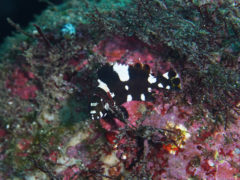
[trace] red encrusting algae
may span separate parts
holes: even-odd
[[[38,89],[36,85],[29,83],[30,79],[34,79],[35,77],[33,73],[31,72],[24,72],[18,68],[17,67],[10,77],[6,80],[5,85],[5,86],[10,93],[14,96],[17,96],[24,100],[33,99],[37,96],[36,92]]]
[[[231,142],[228,147],[224,138],[227,132],[222,128],[217,130],[206,127],[207,123],[206,119],[201,119],[202,122],[196,121],[190,121],[194,114],[194,109],[190,106],[178,102],[177,93],[170,93],[167,103],[164,97],[164,93],[160,92],[156,92],[156,102],[146,102],[134,101],[123,104],[129,115],[128,122],[124,125],[121,123],[116,129],[116,124],[107,123],[102,119],[100,120],[102,127],[108,131],[105,135],[108,142],[117,152],[117,156],[124,164],[125,169],[134,174],[141,173],[141,169],[145,168],[145,172],[153,179],[171,178],[186,179],[192,177],[211,179],[222,179],[235,177],[239,172],[236,168],[240,162],[235,153],[239,149],[240,145],[238,142]],[[153,68],[155,73],[158,71],[163,73],[173,66],[169,63],[160,62],[162,58],[151,53],[145,45],[140,43],[135,47],[131,43],[138,41],[132,38],[124,38],[116,37],[111,40],[108,39],[101,42],[95,47],[94,51],[107,57],[107,62],[114,62],[120,59],[121,63],[131,64],[138,63],[146,63]],[[228,129],[228,131],[233,131],[237,127]],[[223,164],[224,164],[230,168],[224,168]],[[239,132],[233,132],[239,136]],[[146,165],[141,161],[147,161]],[[161,65],[156,68],[156,64]]]

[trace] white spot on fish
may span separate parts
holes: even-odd
[[[169,79],[168,72],[167,72],[163,74],[163,78],[164,77],[167,79]]]
[[[145,95],[143,94],[141,94],[141,100],[144,101],[145,101]]]
[[[150,73],[148,78],[148,82],[151,84],[156,83],[157,80],[156,77],[155,77]]]
[[[91,114],[96,114],[96,111],[95,110],[91,110],[90,113]]]
[[[116,63],[113,65],[113,69],[118,75],[120,80],[124,82],[124,81],[128,81],[129,79],[129,73],[128,71],[129,67],[128,65],[124,65]]]
[[[132,101],[132,96],[131,95],[127,95],[127,102]]]
[[[97,101],[96,103],[92,103],[89,105],[94,107],[98,105]]]
[[[110,93],[111,97],[114,98],[115,96],[115,94],[111,92]]]
[[[109,108],[109,104],[107,102],[104,106],[104,109],[108,110]]]
[[[158,86],[159,88],[163,88],[163,87],[162,83],[159,83]]]
[[[105,83],[99,79],[98,78],[98,83],[99,83],[98,87],[102,89],[106,92],[109,93],[107,92],[111,92],[110,91],[106,83]]]

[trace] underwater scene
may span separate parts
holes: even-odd
[[[240,2],[236,0],[63,0],[60,4],[49,0],[38,0],[46,3],[46,8],[24,27],[13,18],[9,17],[5,20],[15,31],[0,44],[0,180],[149,180],[240,180]]]

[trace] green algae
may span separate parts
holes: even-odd
[[[187,96],[191,96],[195,103],[200,107],[207,106],[212,113],[212,116],[215,122],[221,124],[228,119],[227,115],[233,104],[239,91],[239,70],[238,61],[240,53],[239,48],[240,37],[239,8],[235,1],[230,0],[222,2],[206,2],[198,0],[194,1],[181,1],[177,0],[169,1],[161,1],[155,0],[151,1],[145,0],[132,0],[127,9],[120,7],[117,11],[98,14],[96,10],[92,18],[98,25],[98,30],[107,34],[115,34],[123,36],[133,36],[139,39],[153,47],[157,47],[162,44],[170,49],[168,54],[163,56],[170,58],[173,63],[178,66],[180,73],[181,71],[183,81],[188,78],[192,79],[191,83],[182,88]]]
[[[88,110],[88,99],[82,97],[80,101],[78,101],[73,97],[72,97],[67,100],[66,105],[63,106],[59,112],[59,117],[62,125],[67,126],[73,125],[76,123],[80,123],[78,122],[84,121],[89,117]]]
[[[95,21],[99,20],[100,28],[107,32],[117,34],[128,36],[136,36],[140,39],[149,44],[154,45],[158,43],[162,43],[165,44],[173,49],[177,50],[183,55],[187,55],[188,59],[201,67],[206,61],[209,61],[209,54],[216,51],[221,52],[232,44],[239,42],[239,13],[236,6],[234,6],[234,1],[225,1],[220,5],[214,2],[205,4],[200,1],[193,2],[189,1],[161,1],[153,0],[155,1],[140,0],[142,1],[133,0],[128,7],[128,9],[121,8],[116,12],[112,13],[100,14],[102,16],[94,15]],[[227,41],[227,43],[220,44],[218,41]],[[231,28],[231,32],[227,30]]]
[[[86,2],[88,2],[89,5],[98,6],[102,13],[103,12],[117,9],[120,7],[126,7],[130,0],[121,0],[113,1],[109,0],[103,1],[94,0],[90,1],[84,1],[72,0],[71,1],[65,0],[63,4],[57,5],[52,5],[42,12],[42,15],[36,16],[34,22],[30,22],[28,26],[23,28],[22,30],[29,34],[33,34],[36,33],[36,29],[33,24],[37,24],[43,31],[48,30],[54,31],[59,34],[62,26],[67,23],[72,23],[73,25],[86,24],[90,24],[89,20],[85,15],[93,10],[86,7]],[[21,54],[21,46],[23,42],[26,42],[33,45],[36,41],[36,39],[32,37],[29,37],[21,33],[14,32],[11,36],[7,37],[4,42],[0,46],[0,56],[1,54],[0,62],[14,63],[15,61],[16,54],[19,53]]]

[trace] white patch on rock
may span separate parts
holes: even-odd
[[[166,89],[170,89],[170,88],[169,84],[167,87],[166,85]]]
[[[55,120],[55,116],[57,116],[55,114],[47,112],[46,110],[43,114],[43,117],[44,121],[51,121]]]
[[[113,70],[118,74],[119,78],[122,82],[130,80],[129,79],[129,73],[128,69],[129,71],[129,67],[128,65],[124,65],[117,63],[116,62],[113,66]]]
[[[112,151],[112,152],[107,154],[106,156],[104,153],[100,159],[105,165],[109,166],[113,166],[117,165],[118,162],[119,164],[119,160],[116,155],[116,151]]]
[[[128,90],[129,90],[129,86],[127,85],[125,85],[125,89]]]
[[[127,159],[127,155],[125,154],[123,154],[121,158],[121,159],[126,160]]]

